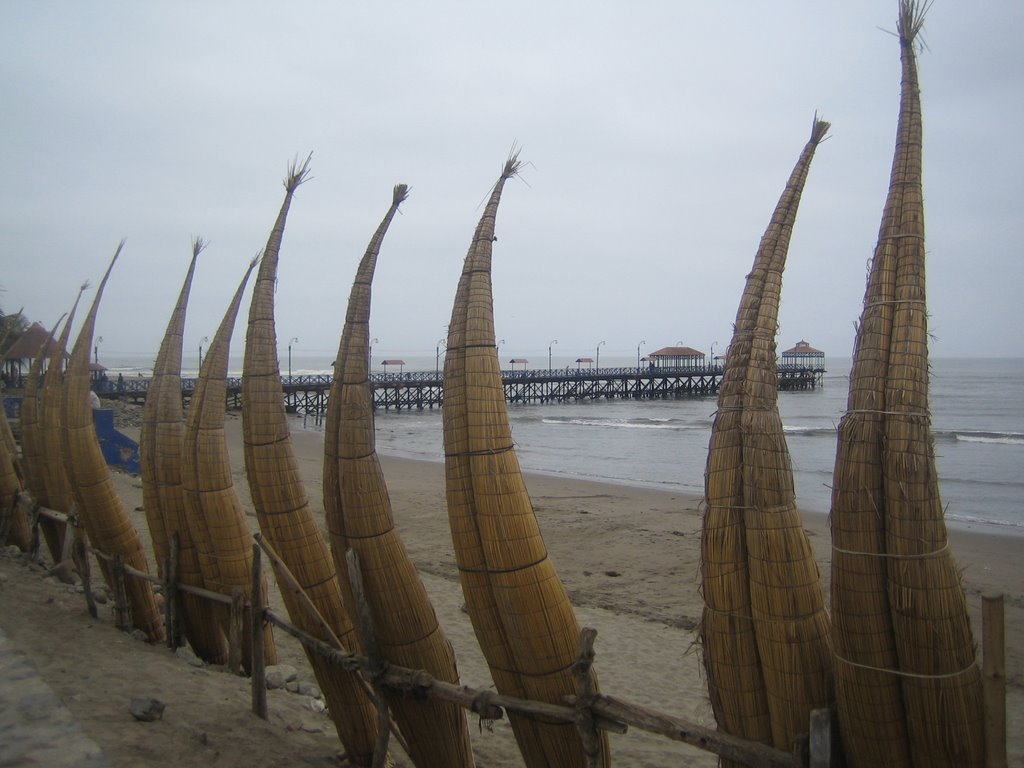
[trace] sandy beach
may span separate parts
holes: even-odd
[[[213,765],[234,768],[288,764],[318,766],[341,765],[341,746],[326,715],[312,709],[310,697],[281,690],[270,691],[268,722],[250,714],[248,681],[218,667],[194,666],[162,646],[152,646],[114,629],[110,605],[102,606],[99,621],[89,617],[82,595],[19,558],[0,558],[0,627],[12,644],[29,658],[78,723],[115,766]],[[711,726],[713,721],[694,633],[702,608],[699,586],[700,499],[688,495],[530,473],[526,481],[550,555],[576,607],[579,624],[597,629],[596,666],[603,692]],[[442,464],[382,456],[398,528],[457,654],[462,683],[479,688],[492,685],[463,605],[448,528]],[[981,595],[999,592],[1005,595],[1008,695],[1007,703],[1010,765],[1024,761],[1024,651],[1019,640],[1024,626],[1024,586],[1018,561],[1024,537],[974,526],[950,530],[951,545],[962,572],[976,640],[981,645]],[[611,738],[613,763],[621,766],[716,765],[716,756],[634,729]],[[522,765],[507,721],[481,722],[470,715],[477,765],[492,767]],[[293,429],[294,445],[314,509],[321,511],[322,433]],[[802,510],[827,591],[831,545],[825,510]],[[119,493],[148,546],[139,478],[115,472]],[[237,490],[250,510],[242,460],[240,417],[231,413],[228,420],[229,443]],[[127,708],[133,697],[155,697],[167,704],[161,721],[136,723]],[[281,660],[300,669],[299,679],[313,680],[298,643],[278,632]],[[399,766],[411,765],[396,746],[393,756]],[[272,590],[271,607],[283,613],[281,600]]]

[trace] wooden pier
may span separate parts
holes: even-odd
[[[717,395],[723,372],[722,365],[680,368],[620,368],[536,370],[506,370],[502,372],[506,401],[510,403],[540,403],[606,399],[662,399]],[[386,410],[420,410],[443,406],[442,376],[439,371],[370,374],[374,407]],[[329,375],[282,376],[285,405],[289,413],[325,414],[331,379]],[[825,368],[779,365],[779,387],[781,391],[812,390],[821,385]],[[145,377],[115,382],[101,382],[96,392],[102,397],[121,398],[144,401],[149,382]],[[228,408],[239,408],[241,404],[241,378],[229,378],[227,390]],[[183,396],[187,401],[195,387],[195,379],[182,379]]]

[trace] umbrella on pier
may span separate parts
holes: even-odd
[[[385,480],[375,448],[372,391],[369,384],[369,321],[373,275],[383,238],[407,191],[406,185],[395,186],[392,203],[360,262],[352,288],[330,393],[325,430],[324,504],[331,546],[347,605],[355,606],[348,575],[346,553],[350,548],[359,554],[365,597],[373,619],[378,650],[385,661],[405,667],[425,670],[438,679],[458,684],[458,676],[453,649],[441,629],[433,607],[395,526]],[[461,708],[435,699],[413,700],[400,693],[387,697],[396,720],[409,745],[411,759],[418,766],[472,766],[474,762],[465,713]]]
[[[309,158],[302,165],[292,164],[285,182],[286,194],[263,254],[250,306],[242,378],[242,419],[246,471],[260,529],[331,629],[347,650],[361,651],[351,619],[346,611],[330,551],[314,518],[293,451],[283,400],[282,382],[278,365],[274,305],[278,261],[287,215],[295,191],[309,175]],[[350,760],[358,765],[369,765],[373,759],[377,731],[375,708],[357,675],[332,665],[315,654],[307,653],[328,704],[329,711]],[[325,639],[314,619],[290,590],[281,591],[292,621],[306,632]]]
[[[833,545],[832,594],[838,711],[844,740],[852,765],[887,765],[979,766],[984,758],[981,683],[963,590],[948,542],[935,465],[928,401],[928,366],[922,154],[922,117],[915,47],[928,5],[902,0],[898,23],[902,77],[896,142],[889,189],[869,276],[854,355],[847,412],[840,423],[831,514]]]
[[[826,136],[830,124],[815,118],[812,132],[792,172],[757,251],[740,303],[721,386],[707,460],[701,570],[705,607],[700,631],[711,701],[721,730],[788,750],[799,733],[805,732],[811,709],[828,705],[832,697],[831,664],[827,617],[818,569],[796,508],[790,459],[777,406],[776,330],[783,271],[803,189],[816,148]]]
[[[77,511],[92,545],[107,556],[123,558],[125,564],[143,572],[148,570],[141,541],[115,489],[96,434],[89,397],[90,391],[89,361],[96,317],[106,283],[123,247],[123,241],[118,247],[100,284],[72,351],[63,388],[61,408],[65,468]],[[156,642],[164,639],[163,619],[155,601],[151,583],[141,579],[126,579],[125,589],[131,609],[133,625],[144,633],[149,640]],[[114,587],[109,564],[101,559],[100,564],[109,585]]]
[[[476,635],[499,693],[558,703],[576,689],[571,670],[577,654],[579,627],[563,586],[548,555],[514,450],[495,341],[491,279],[491,262],[496,214],[505,182],[519,171],[521,161],[513,154],[493,188],[465,260],[453,306],[444,369],[445,401],[443,416],[448,512],[460,580]],[[527,766],[581,766],[588,763],[575,727],[510,716],[510,721]],[[602,733],[596,745],[598,764],[609,764],[607,737]]]

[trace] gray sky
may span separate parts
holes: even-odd
[[[895,0],[742,2],[548,2],[484,3],[0,2],[0,101],[3,105],[0,303],[48,326],[69,306],[82,280],[97,282],[121,237],[128,243],[107,287],[97,326],[106,354],[155,354],[186,270],[194,234],[211,241],[197,269],[185,340],[187,351],[213,333],[248,262],[264,245],[281,201],[288,161],[313,151],[312,180],[297,191],[284,239],[276,296],[280,348],[298,336],[297,354],[334,354],[355,266],[400,181],[413,187],[384,244],[375,279],[371,333],[379,339],[373,357],[431,355],[445,333],[459,271],[486,196],[514,143],[529,165],[506,189],[498,217],[494,264],[496,325],[504,357],[545,357],[552,339],[557,357],[592,356],[600,340],[602,359],[682,342],[706,351],[726,346],[745,276],[776,201],[810,131],[815,110],[834,125],[811,168],[789,254],[780,321],[780,350],[803,338],[832,355],[849,356],[888,183],[899,95]],[[924,108],[928,280],[933,356],[1024,356],[1020,201],[1024,196],[1024,144],[1015,133],[1024,122],[1024,2],[936,0],[927,19],[920,65]],[[242,352],[244,309],[232,352]]]

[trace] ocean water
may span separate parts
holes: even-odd
[[[700,494],[716,401],[715,397],[672,400],[621,400],[509,406],[509,417],[520,463],[524,470]],[[932,359],[930,405],[941,496],[946,509],[946,519],[951,525],[990,525],[1024,534],[1024,359],[939,359]],[[779,405],[793,466],[798,505],[802,509],[827,512],[836,446],[836,428],[846,408],[850,360],[827,359],[824,386],[809,392],[779,392]],[[377,449],[382,453],[436,461],[443,461],[442,417],[439,409],[420,411],[377,411]],[[330,358],[294,357],[291,368],[295,375],[330,372]],[[112,375],[150,375],[148,360],[105,361]],[[406,370],[431,370],[444,362],[433,357],[407,358]],[[298,416],[295,428],[320,429],[314,418]],[[630,365],[632,361],[608,359],[607,365]],[[232,375],[238,375],[241,361],[232,361]],[[182,374],[194,375],[187,359]]]
[[[526,470],[701,494],[712,420],[717,406],[716,397],[673,400],[605,401],[510,406],[509,415],[520,464]],[[949,524],[988,524],[1024,533],[1024,360],[933,359],[930,400],[940,490]],[[792,461],[798,506],[802,509],[828,512],[838,424],[846,408],[850,361],[829,360],[823,386],[811,392],[779,392],[779,406]],[[378,452],[443,461],[441,413],[437,411],[376,413]]]

